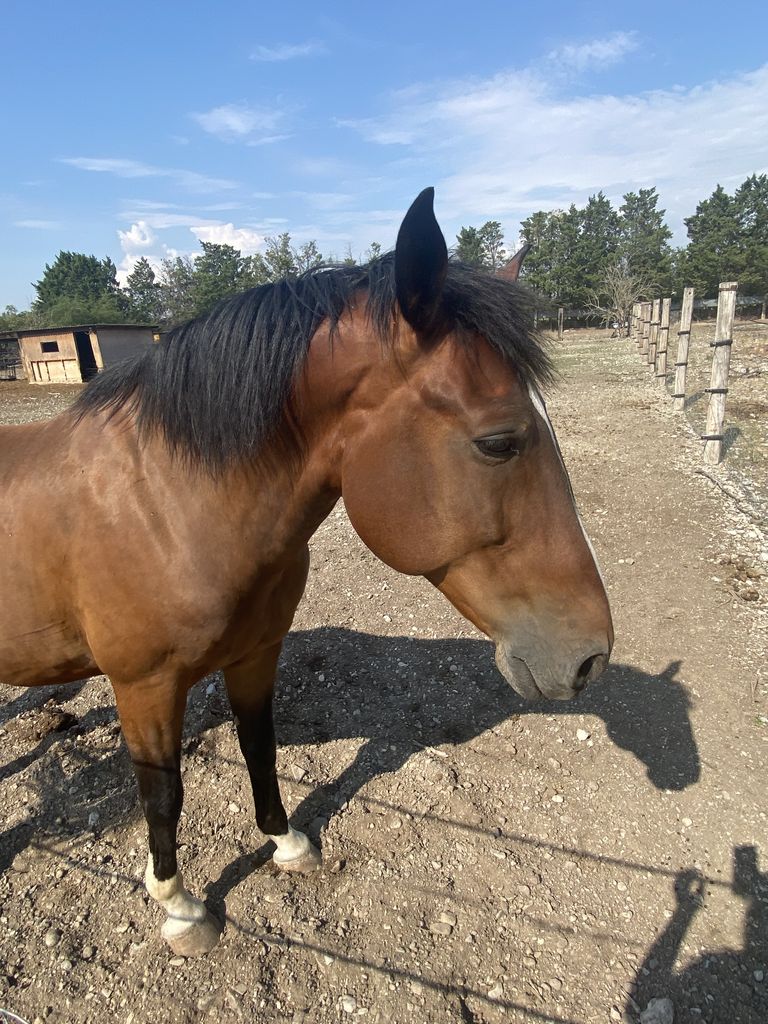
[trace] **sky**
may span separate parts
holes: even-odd
[[[33,284],[61,249],[113,258],[122,281],[141,255],[158,267],[163,258],[199,252],[201,242],[227,242],[247,254],[263,251],[266,238],[288,230],[297,245],[314,238],[325,257],[363,256],[372,241],[391,248],[405,209],[426,185],[436,187],[436,212],[450,246],[460,226],[500,220],[510,250],[517,245],[520,221],[536,210],[566,208],[601,190],[618,206],[624,193],[656,185],[677,245],[685,242],[683,219],[720,183],[730,192],[751,173],[768,173],[768,6],[763,2],[602,2],[376,2],[210,3],[136,0],[128,5],[7,0],[3,5],[0,191],[0,304],[26,309],[36,296]]]

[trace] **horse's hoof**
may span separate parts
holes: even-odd
[[[169,919],[163,926],[162,931],[163,937],[174,954],[186,957],[197,957],[207,954],[216,946],[223,930],[221,923],[208,912],[204,920],[191,924],[180,932],[166,926],[173,924]]]
[[[296,857],[289,860],[272,860],[276,867],[285,872],[305,874],[310,874],[322,867],[322,856],[320,850],[310,843],[308,849]]]

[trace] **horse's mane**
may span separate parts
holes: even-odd
[[[295,448],[298,439],[289,424],[296,419],[292,404],[294,379],[303,364],[313,335],[325,320],[333,338],[343,314],[356,296],[366,292],[367,316],[384,344],[394,341],[397,307],[393,253],[389,253],[364,266],[320,267],[295,277],[257,287],[221,303],[208,314],[173,329],[161,343],[105,371],[88,385],[73,408],[78,418],[104,410],[112,416],[122,410],[135,414],[142,435],[160,430],[173,452],[214,472],[236,461],[252,460],[269,442],[281,437]],[[550,360],[534,330],[530,303],[524,289],[451,259],[444,288],[443,308],[450,326],[467,345],[478,334],[514,366],[524,385],[546,385],[553,375]]]

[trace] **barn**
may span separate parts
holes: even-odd
[[[113,325],[83,325],[70,327],[25,329],[17,332],[21,360],[29,382],[38,383],[86,382],[106,367],[129,357],[152,344],[156,337],[155,330],[152,326],[131,324]]]

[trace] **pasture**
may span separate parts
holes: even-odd
[[[281,786],[291,820],[323,845],[324,870],[311,877],[278,875],[254,823],[248,783],[221,681],[211,677],[192,691],[186,722],[180,858],[188,882],[227,923],[221,944],[198,961],[172,957],[154,924],[161,916],[144,891],[145,826],[107,682],[0,692],[0,1007],[51,1022],[251,1020],[305,1024],[343,1020],[465,1023],[634,1021],[652,997],[671,998],[677,1023],[757,1024],[768,1019],[768,822],[764,788],[768,766],[768,677],[765,673],[768,553],[758,523],[697,470],[701,445],[626,339],[569,331],[555,357],[563,380],[547,401],[578,500],[607,581],[617,634],[610,668],[578,701],[526,705],[496,673],[490,645],[425,581],[392,573],[363,547],[339,506],[314,536],[308,589],[282,657],[275,709]],[[736,345],[726,425],[738,429],[724,465],[713,472],[728,490],[743,486],[766,498],[765,350],[759,339],[746,364]],[[72,401],[79,389],[0,383],[0,423],[45,417]]]

